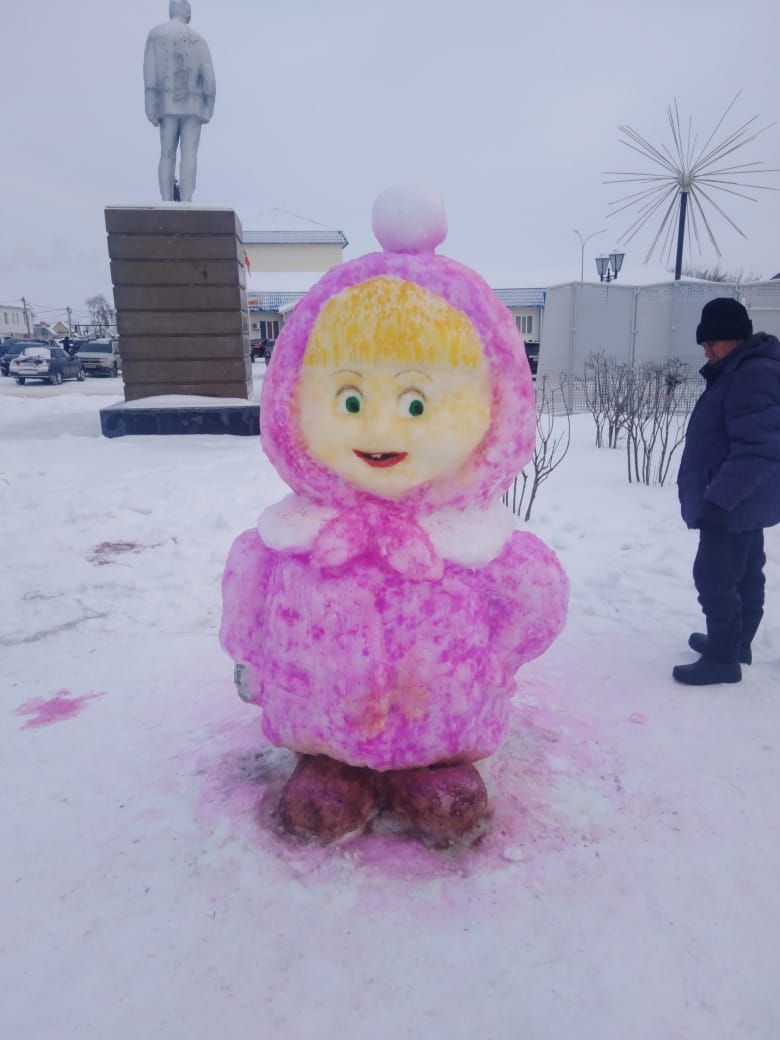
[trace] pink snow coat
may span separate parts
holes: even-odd
[[[569,584],[555,555],[533,534],[514,530],[514,519],[498,498],[532,454],[535,434],[534,393],[523,345],[510,313],[475,272],[434,253],[374,253],[333,269],[306,295],[281,333],[264,380],[260,407],[264,450],[294,494],[264,512],[257,529],[240,535],[231,549],[223,579],[222,645],[234,661],[251,666],[265,734],[272,743],[306,754],[323,754],[350,764],[384,770],[477,760],[491,754],[503,740],[517,667],[543,653],[564,626]],[[478,332],[491,375],[492,421],[486,436],[457,472],[413,489],[398,501],[387,501],[359,489],[310,457],[291,409],[309,335],[325,301],[343,289],[379,275],[407,279],[436,294],[467,315]]]

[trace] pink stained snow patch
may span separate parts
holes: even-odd
[[[80,714],[88,701],[102,697],[104,693],[90,693],[75,697],[69,690],[59,690],[52,698],[34,698],[25,702],[16,708],[15,714],[22,716],[31,716],[24,724],[22,729],[36,728],[68,720]]]
[[[205,780],[199,808],[205,826],[224,827],[245,846],[253,846],[267,866],[274,861],[281,874],[307,884],[357,872],[366,882],[419,880],[433,882],[485,872],[522,871],[526,882],[553,860],[571,853],[578,847],[595,845],[612,829],[615,813],[623,808],[626,799],[616,763],[584,721],[566,712],[532,704],[515,704],[511,707],[508,739],[496,754],[477,765],[488,787],[489,817],[485,830],[472,845],[442,851],[431,849],[406,833],[391,815],[378,816],[367,831],[330,845],[306,844],[284,835],[275,814],[281,788],[295,765],[295,756],[288,751],[270,746],[262,737],[258,726],[249,727],[240,719],[220,727],[217,747],[203,755],[196,773]]]
[[[640,725],[644,725],[647,721],[647,717],[644,713],[638,712],[634,712],[628,717],[628,721],[634,724]]]

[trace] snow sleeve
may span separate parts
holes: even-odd
[[[529,532],[515,532],[498,558],[482,571],[485,592],[488,598],[491,630],[491,649],[498,655],[501,668],[512,675],[522,664],[539,656],[546,650],[563,629],[568,608],[569,585],[567,577],[556,555],[538,538]]]
[[[159,121],[160,116],[157,91],[159,86],[158,77],[156,48],[153,33],[150,33],[146,42],[143,67],[143,73],[145,92],[145,110],[147,118],[156,126]]]
[[[213,115],[216,93],[216,80],[211,56],[207,43],[203,41],[202,48],[200,73],[201,85],[204,98],[204,117],[207,122],[210,121]]]
[[[768,366],[754,362],[740,366],[724,403],[724,413],[729,442],[728,455],[705,491],[704,499],[730,512],[740,506],[757,488],[776,474],[780,463],[780,381],[777,376],[777,365]]]
[[[274,554],[263,542],[256,530],[252,529],[240,534],[231,547],[222,580],[223,611],[220,632],[220,642],[227,654],[237,663],[251,664],[256,667],[262,662],[262,640],[264,605],[272,568]]]

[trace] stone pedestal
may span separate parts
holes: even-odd
[[[105,212],[126,402],[162,395],[180,395],[248,399],[252,385],[244,253],[241,224],[233,210],[165,206],[157,207],[107,207]]]

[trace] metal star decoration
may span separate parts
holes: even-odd
[[[747,237],[713,197],[718,192],[757,202],[756,197],[744,193],[744,189],[779,190],[769,185],[752,183],[745,179],[780,172],[766,167],[759,161],[734,163],[734,154],[776,124],[756,128],[757,116],[716,139],[739,96],[739,91],[728,106],[704,144],[700,148],[690,118],[684,131],[676,101],[666,109],[672,137],[672,147],[662,144],[657,147],[628,125],[620,126],[621,143],[654,164],[655,169],[643,172],[606,171],[607,184],[635,184],[643,187],[610,203],[609,217],[634,209],[635,219],[618,241],[626,245],[654,218],[660,217],[660,223],[645,257],[646,264],[657,248],[659,259],[671,261],[675,223],[677,227],[675,278],[680,279],[686,228],[689,224],[700,254],[704,232],[720,258],[721,253],[712,225],[714,211],[743,237]]]

